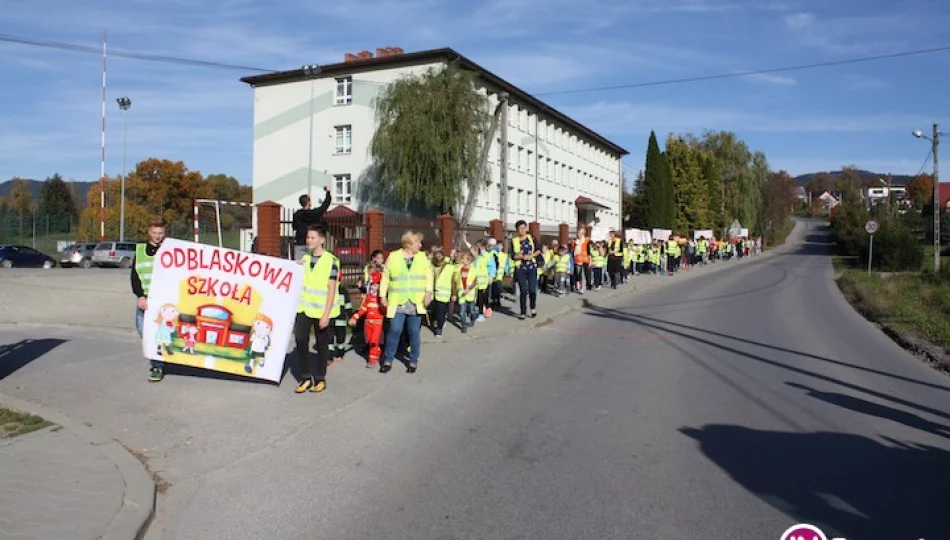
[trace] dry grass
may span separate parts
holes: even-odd
[[[885,277],[875,274],[868,275],[860,270],[845,270],[838,282],[845,296],[863,313],[872,320],[889,326],[899,332],[915,335],[941,348],[945,354],[950,353],[950,281],[937,279],[919,274],[896,274]]]
[[[137,459],[141,462],[155,483],[157,492],[163,494],[171,487],[171,483],[165,479],[159,474],[151,470],[148,459],[143,453],[123,445],[126,449],[129,452]]]
[[[0,407],[0,438],[10,438],[39,430],[54,424],[38,416]]]

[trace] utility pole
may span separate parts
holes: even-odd
[[[310,81],[309,119],[308,165],[307,166],[307,195],[312,197],[312,179],[313,157],[313,139],[314,103],[315,81],[320,75],[322,71],[321,66],[315,64],[311,65],[305,65],[301,68],[304,74]]]
[[[939,187],[938,164],[939,131],[938,124],[934,123],[933,128],[932,148],[933,150],[933,179],[934,193],[933,197],[934,221],[934,273],[940,273],[940,238],[941,234],[940,225],[940,212]]]
[[[123,113],[123,139],[122,162],[121,194],[120,213],[120,241],[124,243],[125,213],[125,195],[126,173],[126,154],[127,132],[127,112],[133,102],[127,97],[121,97],[116,100]]]
[[[500,126],[501,130],[500,157],[500,219],[504,231],[508,230],[507,226],[508,208],[508,161],[508,102],[509,96],[507,92],[503,92],[499,94],[502,106]]]

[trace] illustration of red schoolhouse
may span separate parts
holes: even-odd
[[[247,351],[250,341],[251,327],[234,323],[232,312],[226,308],[215,304],[208,304],[199,307],[194,315],[188,314],[180,314],[179,318],[181,330],[180,334],[184,336],[186,328],[194,328],[198,331],[195,337],[197,342],[211,345]]]

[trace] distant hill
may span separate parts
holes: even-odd
[[[888,175],[864,170],[857,170],[862,182],[863,183],[881,179],[887,180]],[[912,177],[907,175],[890,175],[891,185],[898,186],[905,186],[911,181]],[[800,187],[806,185],[815,175],[822,174],[822,172],[815,172],[801,175],[794,178]],[[823,173],[829,175],[833,181],[840,177],[843,171],[829,171]]]
[[[88,192],[91,186],[96,184],[96,182],[88,182],[66,181],[72,188],[74,193],[74,197],[77,203],[81,208],[86,206]],[[34,200],[38,200],[43,183],[43,181],[26,179],[29,190]],[[13,186],[13,179],[0,183],[0,197],[8,198]]]

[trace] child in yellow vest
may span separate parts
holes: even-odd
[[[476,321],[475,312],[475,303],[477,295],[477,281],[478,271],[472,263],[474,258],[472,253],[465,251],[460,254],[458,262],[459,266],[455,276],[456,299],[459,311],[459,320],[462,333],[467,333],[469,324],[474,325]]]

